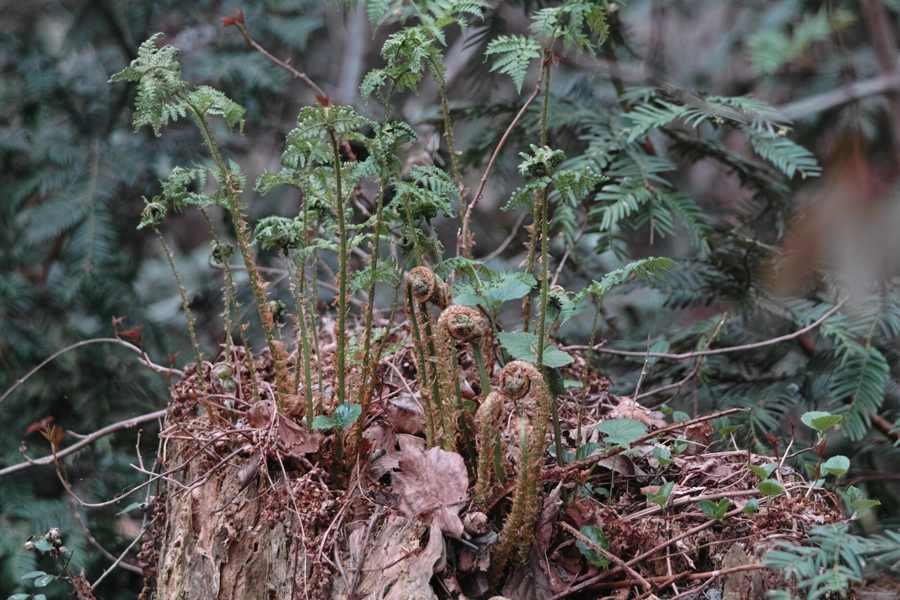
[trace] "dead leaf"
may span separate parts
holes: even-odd
[[[400,510],[407,518],[426,517],[432,513],[442,532],[460,539],[464,531],[464,526],[458,514],[465,503],[468,485],[468,477],[462,456],[453,452],[448,452],[438,448],[432,448],[426,452],[410,445],[403,450],[400,460],[400,472],[393,473],[393,485],[400,498]]]
[[[404,392],[393,398],[388,401],[387,412],[388,419],[397,432],[415,435],[424,432],[424,414],[421,407],[415,397],[406,392]]]
[[[301,427],[295,422],[276,412],[274,401],[266,400],[254,404],[247,413],[247,419],[252,428],[263,429],[268,428],[272,422],[274,414],[276,418],[276,432],[278,447],[283,453],[297,457],[310,453],[318,451],[321,440],[320,434],[309,432]]]
[[[652,429],[658,429],[668,425],[665,421],[661,412],[651,410],[628,398],[622,398],[620,402],[605,418],[607,419],[624,418],[636,420],[646,425]]]

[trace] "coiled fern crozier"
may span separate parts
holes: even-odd
[[[551,398],[546,384],[539,370],[533,365],[520,361],[512,361],[505,366],[501,374],[500,387],[503,393],[517,403],[517,408],[520,418],[521,444],[521,459],[517,475],[512,507],[499,541],[492,555],[488,579],[492,584],[498,582],[507,563],[512,546],[518,541],[520,563],[526,562],[530,556],[534,535],[534,527],[540,499],[542,457],[547,445],[546,434],[549,419]],[[520,402],[529,397],[531,402]]]

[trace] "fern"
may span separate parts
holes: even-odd
[[[490,72],[498,71],[511,77],[520,94],[527,70],[533,60],[541,56],[540,46],[534,39],[523,36],[508,36],[504,35],[496,38],[489,43],[485,52],[485,56],[500,55],[495,61]]]
[[[158,32],[140,45],[137,57],[129,66],[109,79],[110,83],[124,81],[138,82],[138,92],[133,122],[136,131],[144,125],[151,125],[156,136],[160,137],[160,128],[171,120],[186,116],[185,109],[179,104],[170,104],[169,101],[184,94],[187,88],[186,84],[181,78],[180,64],[175,60],[178,50],[170,45],[157,49],[157,41],[165,36]]]

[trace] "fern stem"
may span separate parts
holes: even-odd
[[[303,304],[302,289],[299,284],[296,276],[294,264],[289,251],[285,251],[284,258],[288,272],[290,289],[295,300],[296,309],[298,313],[298,321],[300,330],[301,346],[303,354],[302,358],[304,365],[304,385],[305,389],[307,428],[312,432],[312,422],[315,416],[314,411],[311,387],[311,358]]]
[[[424,345],[419,327],[411,289],[407,285],[407,302],[409,314],[409,321],[412,326],[415,344],[418,354],[417,358],[418,363],[417,373],[419,377],[420,393],[422,401],[425,420],[426,446],[431,447],[434,443],[435,436],[434,417],[431,399],[427,396],[426,386],[427,382],[426,361],[424,351]]]
[[[542,203],[535,203],[533,214],[533,220],[527,264],[529,274],[533,274],[537,248],[539,228],[546,229],[541,222],[546,216]],[[542,148],[548,144],[547,117],[549,104],[550,70],[551,62],[546,56],[544,60],[543,77],[544,84],[542,109],[540,123],[540,144]],[[531,317],[531,311],[532,297],[530,292],[524,299],[523,304],[522,316],[524,325],[524,331],[528,333]],[[542,254],[542,260],[546,262],[546,257]],[[541,316],[542,321],[546,316]],[[542,315],[546,313],[542,310]]]
[[[445,85],[441,82],[440,89],[440,94],[442,105],[444,125],[444,136],[446,140],[451,159],[451,174],[458,185],[461,185],[462,180],[458,157],[456,153],[455,149],[449,103]],[[464,206],[461,212],[464,213]]]
[[[480,381],[482,389],[482,395],[486,398],[491,393],[490,380],[486,369],[483,355],[481,351],[480,344],[473,342],[472,345],[473,355],[478,369]]]
[[[585,354],[585,367],[583,376],[582,391],[579,405],[577,423],[577,434],[575,442],[575,460],[578,460],[578,451],[579,453],[582,437],[582,424],[589,380],[591,360],[593,355],[590,351]],[[592,323],[589,346],[593,348],[601,304],[598,300],[596,304],[596,308]]]
[[[339,268],[338,311],[337,367],[338,385],[338,397],[339,405],[344,403],[345,395],[345,346],[346,338],[345,333],[346,307],[347,301],[346,292],[348,263],[347,256],[347,236],[342,193],[342,180],[341,169],[342,165],[337,140],[333,130],[328,130],[332,145],[335,174],[336,196],[336,203],[338,218],[340,249],[339,256],[340,263]]]
[[[234,225],[239,247],[246,267],[252,290],[256,300],[263,327],[264,333],[275,367],[276,383],[279,393],[285,395],[290,393],[285,376],[287,358],[283,347],[276,343],[275,326],[271,313],[266,305],[265,285],[262,279],[251,251],[247,231],[247,226],[239,207],[235,190],[231,180],[230,173],[222,158],[209,125],[203,113],[185,96],[184,101],[189,108],[205,140],[219,172],[222,183],[225,187],[228,206]]]
[[[205,391],[207,387],[206,381],[203,372],[202,356],[196,336],[194,326],[194,318],[189,308],[189,304],[186,295],[186,290],[181,282],[180,276],[175,266],[172,253],[158,228],[154,224],[153,229],[163,248],[178,286],[189,334],[197,363],[197,372],[200,380],[201,388]]]

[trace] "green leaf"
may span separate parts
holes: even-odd
[[[609,566],[609,560],[604,557],[598,552],[579,539],[576,544],[582,554],[592,565],[603,568]],[[580,533],[605,550],[609,550],[610,546],[609,542],[603,531],[599,527],[591,525],[585,525],[580,529]]]
[[[667,448],[658,446],[653,449],[652,454],[658,461],[661,467],[665,467],[673,462],[671,455],[671,451]]]
[[[839,478],[846,474],[850,466],[850,461],[848,457],[841,455],[836,455],[828,459],[821,467],[827,472],[834,475]]]
[[[34,543],[36,549],[44,552],[48,552],[53,549],[52,545],[42,537],[35,540]]]
[[[7,600],[28,600],[32,598],[33,597],[29,594],[14,594],[16,595],[9,596]]]
[[[343,430],[357,420],[357,419],[361,414],[362,408],[360,405],[349,403],[344,403],[336,408],[332,417],[334,423],[334,427]]]
[[[775,461],[761,466],[753,465],[749,467],[751,471],[762,479],[766,479],[777,469],[778,465]]]
[[[861,512],[872,508],[881,504],[878,500],[867,499],[863,492],[854,486],[850,486],[846,491],[846,494],[854,511]]]
[[[680,423],[685,421],[690,420],[690,415],[682,411],[676,411],[672,414],[673,422]]]
[[[319,415],[313,420],[312,427],[314,429],[327,429],[335,427],[336,422],[333,418],[323,415]]]
[[[603,441],[607,444],[626,447],[631,445],[631,443],[643,437],[647,432],[647,426],[639,421],[632,419],[618,418],[601,422],[594,427],[599,431],[607,436]]]
[[[730,501],[727,499],[723,499],[716,503],[715,503],[710,500],[702,500],[698,502],[698,504],[703,512],[713,518],[720,521],[723,519],[730,505]]]
[[[647,495],[648,502],[664,507],[668,501],[675,484],[674,480],[665,484],[660,487],[657,493],[651,493]]]
[[[733,433],[740,429],[743,425],[729,425],[719,429],[718,433],[723,437],[729,436]]]
[[[31,571],[21,576],[21,579],[33,579],[47,574],[43,571]]]
[[[603,444],[595,442],[582,444],[579,448],[577,455],[577,460],[584,460],[589,457],[592,453],[603,446]]]
[[[537,335],[529,332],[520,332],[516,333],[506,332],[499,332],[497,336],[501,346],[507,350],[514,359],[530,363],[536,363],[538,340]],[[560,350],[551,344],[546,342],[544,350],[544,365],[550,368],[558,368],[573,362],[574,360],[570,355]]]
[[[742,508],[741,512],[745,514],[753,514],[757,512],[759,507],[759,503],[756,498],[752,498],[747,501],[746,505]]]
[[[767,479],[761,482],[757,485],[757,489],[766,496],[776,496],[782,493],[784,490],[783,486],[778,481]]]
[[[498,70],[502,73],[510,76],[515,84],[518,93],[520,93],[528,67],[533,60],[540,57],[540,45],[533,39],[521,35],[515,36],[503,35],[491,40],[484,52],[485,56],[499,55],[491,69],[492,72]]]
[[[801,416],[801,421],[808,426],[820,432],[824,432],[840,422],[844,418],[840,415],[832,415],[831,413],[823,411],[810,411]]]
[[[670,347],[670,343],[666,340],[662,340],[652,345],[649,349],[649,352],[654,353],[668,353]],[[658,361],[658,357],[650,356],[647,360],[648,365],[653,365]]]
[[[140,507],[142,503],[140,502],[133,502],[127,506],[121,511],[116,514],[119,515],[125,514]]]
[[[41,588],[46,586],[58,578],[56,575],[47,574],[37,578],[33,582],[35,587]]]

